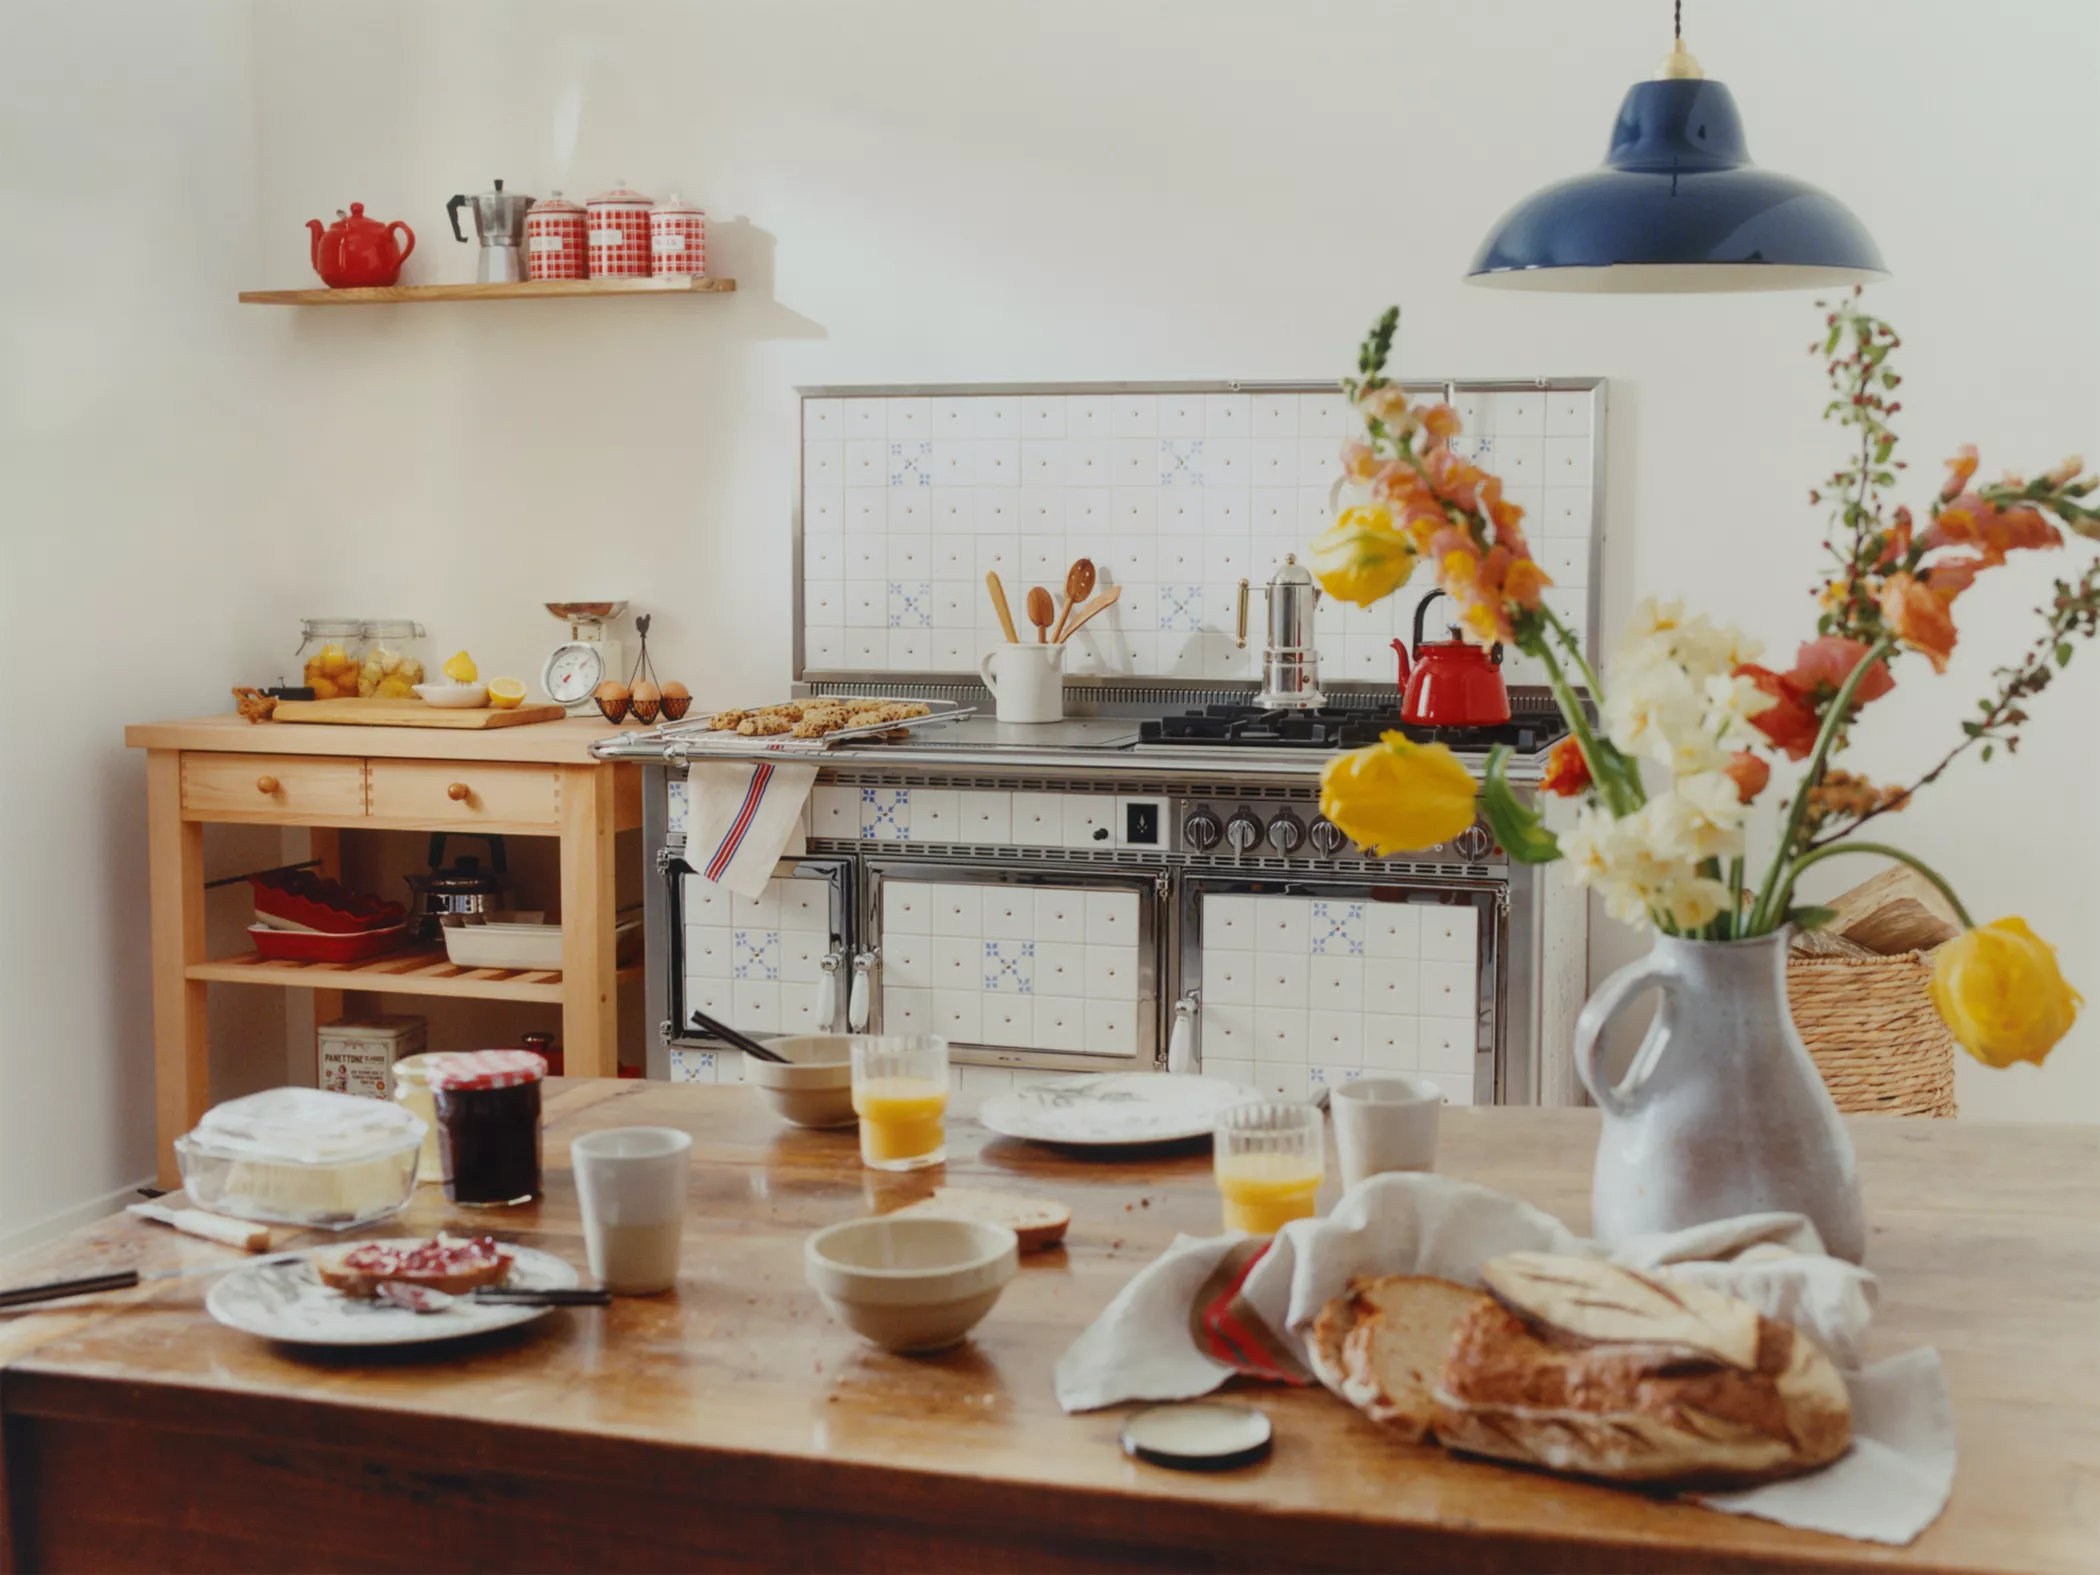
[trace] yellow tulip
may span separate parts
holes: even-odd
[[[1342,754],[1326,765],[1321,778],[1321,812],[1355,841],[1383,855],[1422,850],[1447,841],[1473,824],[1476,784],[1466,768],[1445,744],[1417,745],[1398,732],[1386,732],[1380,744]]]
[[[1983,1064],[2001,1068],[2022,1059],[2039,1065],[2074,1023],[2083,999],[2061,976],[2054,949],[2017,917],[2007,917],[1968,931],[1941,946],[1935,957],[1930,989],[1935,1008],[1956,1040]]]
[[[1325,591],[1339,600],[1368,608],[1402,586],[1413,573],[1417,555],[1409,538],[1396,527],[1390,510],[1384,504],[1351,507],[1307,547],[1307,564]]]

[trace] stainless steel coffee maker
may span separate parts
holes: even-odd
[[[1289,553],[1266,589],[1266,638],[1262,664],[1263,689],[1253,698],[1256,705],[1271,710],[1319,708],[1327,702],[1319,686],[1315,610],[1321,592],[1312,574]],[[1242,580],[1239,591],[1238,644],[1244,649],[1247,638],[1249,581]]]
[[[467,240],[460,223],[459,208],[471,205],[480,246],[476,278],[481,283],[521,282],[527,277],[525,243],[526,216],[534,201],[531,196],[504,192],[504,181],[496,179],[492,191],[472,196],[454,195],[445,206],[456,237],[462,244]]]

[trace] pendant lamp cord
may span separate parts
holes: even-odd
[[[1682,0],[1674,0],[1673,15],[1673,36],[1680,44],[1682,36]]]

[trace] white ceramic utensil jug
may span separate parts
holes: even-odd
[[[995,697],[997,720],[1002,723],[1041,724],[1063,720],[1063,643],[1053,644],[1001,644],[993,646],[979,662],[982,680]]]

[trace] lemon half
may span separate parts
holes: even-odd
[[[446,678],[456,683],[469,684],[475,682],[478,677],[478,668],[468,653],[461,650],[443,664],[442,672]]]
[[[487,688],[489,705],[497,709],[509,709],[517,707],[526,698],[526,688],[523,682],[512,678],[497,678],[489,681]]]

